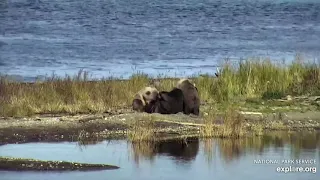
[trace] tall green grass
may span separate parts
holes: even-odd
[[[318,64],[304,64],[297,58],[292,64],[286,65],[279,63],[275,63],[268,59],[261,60],[259,59],[254,60],[248,60],[240,62],[238,66],[234,66],[229,63],[225,63],[223,66],[223,70],[219,78],[213,79],[208,76],[204,78],[196,78],[199,87],[201,96],[207,99],[212,99],[221,102],[236,100],[239,98],[260,97],[269,97],[270,95],[277,94],[278,96],[286,94],[295,95],[307,94],[312,95],[320,95],[320,68]]]
[[[128,80],[120,80],[113,78],[104,79],[97,81],[88,81],[88,72],[80,71],[77,75],[60,78],[54,75],[42,82],[28,83],[15,82],[9,79],[4,76],[0,77],[0,116],[20,116],[33,115],[39,113],[91,113],[102,112],[114,109],[130,106],[134,95],[138,90],[149,84],[150,79],[147,75],[140,73],[134,75]],[[320,68],[318,64],[304,64],[298,57],[292,64],[286,65],[282,63],[275,63],[268,59],[260,60],[250,60],[242,61],[235,66],[227,62],[222,65],[223,70],[218,79],[217,77],[207,75],[191,77],[197,86],[199,91],[200,96],[203,101],[223,103],[222,102],[237,101],[242,98],[257,97],[271,98],[275,95],[280,96],[287,94],[294,95],[307,94],[316,95],[320,95]],[[178,79],[172,78],[163,78],[158,90],[170,90],[176,83]]]

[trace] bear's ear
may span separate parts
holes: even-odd
[[[148,96],[152,93],[149,91],[147,91],[146,94]]]
[[[161,85],[161,83],[159,79],[152,79],[149,81],[149,85],[155,87],[157,89],[159,89]]]

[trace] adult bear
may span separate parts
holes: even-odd
[[[161,91],[159,94],[157,99],[150,102],[146,107],[146,112],[151,113],[170,114],[175,114],[181,112],[183,112],[183,108],[184,98],[182,90],[178,89],[179,88],[174,88],[174,89],[168,92],[166,91]]]
[[[180,79],[177,84],[176,88],[182,90],[184,98],[184,105],[183,110],[184,114],[193,114],[198,116],[200,112],[199,107],[200,109],[200,100],[198,92],[198,90],[195,85],[191,83],[189,79]]]
[[[152,102],[156,100],[159,94],[158,90],[156,88],[148,86],[143,88],[135,95],[132,103],[132,107],[134,111],[143,112],[147,112],[146,107],[149,107],[150,102]]]

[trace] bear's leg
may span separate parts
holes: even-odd
[[[143,112],[144,111],[144,107],[142,101],[138,99],[134,99],[136,100],[133,100],[132,104],[133,110],[140,112]]]
[[[200,113],[199,108],[195,107],[193,110],[192,114],[193,112],[193,114],[198,116]]]
[[[191,113],[191,109],[187,106],[184,106],[183,111],[184,114],[189,115]]]

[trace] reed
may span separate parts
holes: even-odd
[[[128,140],[132,142],[138,142],[151,141],[149,142],[155,141],[156,138],[155,133],[155,121],[154,121],[152,116],[149,115],[140,119],[135,119],[128,125],[130,126],[129,130],[127,134]]]
[[[246,128],[243,125],[244,120],[242,116],[238,113],[237,112],[236,107],[234,107],[230,105],[230,108],[226,109],[224,113],[222,115],[218,114],[213,111],[209,111],[208,116],[205,117],[205,126],[200,128],[200,137],[208,137],[233,138],[238,138],[244,136],[246,132]],[[219,121],[218,123],[216,122]]]

